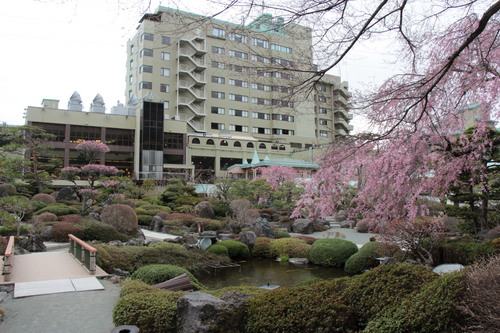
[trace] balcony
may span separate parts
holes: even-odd
[[[334,124],[336,129],[340,127],[342,127],[347,131],[351,131],[353,128],[353,126],[348,123],[343,117],[334,117]]]
[[[353,119],[353,115],[349,113],[348,112],[348,111],[342,108],[338,109],[335,109],[334,111],[335,117],[342,117],[348,121]]]

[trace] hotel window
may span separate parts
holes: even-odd
[[[288,93],[290,94],[293,93],[293,88],[284,86],[272,86],[272,90],[273,92]]]
[[[212,91],[211,94],[211,96],[212,98],[225,99],[225,93],[223,92]]]
[[[152,73],[153,71],[153,67],[149,65],[143,65],[140,67],[140,71],[141,73],[145,72],[148,73]]]
[[[140,84],[140,88],[143,89],[152,89],[152,82],[144,81],[143,80]]]
[[[200,140],[197,138],[193,138],[192,140],[192,144],[200,144]]]
[[[214,83],[221,84],[225,84],[225,79],[224,77],[212,76],[211,78],[211,82]]]
[[[279,129],[273,128],[272,132],[273,132],[274,135],[294,135],[294,130],[283,129]]]
[[[132,84],[133,82],[133,75],[129,75],[129,84]]]
[[[224,128],[224,124],[222,123],[211,123],[211,129],[218,130],[223,130]]]
[[[239,141],[235,141],[233,145],[235,147],[241,147],[241,143]]]
[[[219,114],[223,115],[225,113],[225,109],[220,107],[211,107],[211,113],[214,114]]]
[[[262,142],[259,146],[259,149],[266,149],[266,145],[263,143]]]
[[[161,76],[170,76],[170,69],[166,68],[161,68]]]
[[[254,147],[253,143],[249,142],[247,144],[247,148],[254,148]]]
[[[293,80],[293,75],[287,73],[277,72],[272,72],[272,77],[279,78],[281,78],[289,80]]]
[[[213,46],[212,47],[212,53],[214,53],[224,55],[225,51],[225,49],[221,47]]]
[[[239,110],[231,109],[229,111],[229,115],[233,116],[244,117],[248,117],[248,111],[243,110]]]
[[[246,35],[235,33],[230,33],[229,35],[229,39],[232,41],[242,43],[247,43],[248,41],[248,39]]]
[[[326,131],[320,131],[319,134],[321,137],[327,137],[328,136],[328,132]]]
[[[292,53],[292,48],[291,48],[276,44],[271,44],[271,49],[290,54]]]
[[[320,125],[326,125],[324,126],[328,125],[328,121],[325,119],[320,119],[319,122]]]
[[[328,110],[329,109],[323,108],[319,108],[319,113],[322,114],[327,114]]]
[[[260,90],[265,91],[271,91],[271,86],[257,83],[252,83],[252,89]]]
[[[146,40],[153,41],[154,37],[154,35],[150,33],[143,33],[141,37],[141,40]]]
[[[294,122],[294,116],[288,115],[277,114],[273,114],[272,117],[273,120],[285,121],[290,122]]]
[[[253,104],[266,105],[270,105],[270,100],[268,99],[262,98],[252,97],[252,102]]]
[[[281,65],[285,67],[293,67],[293,63],[294,62],[279,58],[272,58],[273,63]]]
[[[271,129],[269,128],[263,128],[257,127],[253,127],[252,129],[253,133],[258,134],[271,134]]]
[[[245,73],[247,72],[247,67],[232,64],[228,64],[228,69],[236,72]]]
[[[270,59],[259,55],[252,55],[251,60],[261,62],[267,64],[269,64],[271,62]]]
[[[269,120],[270,118],[270,114],[266,113],[258,112],[253,112],[252,117],[256,119],[260,119]]]
[[[170,45],[171,41],[171,38],[166,36],[162,36],[162,44],[166,45]]]
[[[215,68],[224,69],[225,67],[224,63],[215,61],[212,61],[212,68]]]
[[[214,140],[210,139],[209,138],[206,142],[207,145],[215,145],[215,144]]]
[[[318,100],[319,102],[323,102],[323,103],[327,101],[326,97],[322,96],[318,96]]]
[[[248,102],[248,96],[236,94],[229,94],[229,99],[234,101],[247,102]]]
[[[246,81],[239,80],[229,79],[229,84],[230,86],[234,86],[246,88],[248,87],[248,82]]]
[[[168,52],[161,52],[161,59],[164,60],[170,60],[170,53]]]
[[[264,48],[269,48],[269,44],[267,40],[263,39],[256,38],[252,38],[252,45]]]
[[[282,100],[272,99],[272,105],[282,107],[294,107],[293,102],[288,101],[284,100]]]
[[[153,56],[153,50],[151,49],[142,49],[140,53],[141,57],[146,56]]]
[[[318,92],[319,91],[326,91],[326,86],[324,85],[317,85]]]
[[[230,56],[242,59],[248,59],[248,53],[233,50],[229,50],[229,52],[228,52]]]
[[[171,149],[183,149],[184,143],[184,136],[183,134],[173,133],[165,133],[164,140],[164,148]]]
[[[170,88],[168,84],[160,84],[160,92],[167,93],[168,93],[170,89],[168,88]]]
[[[220,28],[213,27],[212,30],[212,36],[215,37],[221,38],[225,38],[225,30]]]
[[[253,69],[253,74],[263,77],[271,77],[271,73],[263,70]]]
[[[164,101],[163,105],[164,103],[164,109],[167,110],[169,109],[169,101]],[[168,117],[167,115],[164,116]],[[169,118],[164,118],[167,119]]]
[[[220,143],[221,146],[228,146],[228,141],[226,140],[222,140]]]
[[[229,128],[232,131],[238,132],[242,132],[247,133],[248,131],[248,126],[236,125],[230,125]],[[248,145],[247,146],[248,148]],[[253,149],[253,146],[252,147]]]

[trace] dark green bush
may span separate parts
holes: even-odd
[[[272,240],[269,245],[269,254],[273,257],[277,257],[283,255],[287,255],[291,258],[308,258],[311,245],[308,244],[303,240],[295,238],[282,238]]]
[[[48,205],[44,203],[39,201],[31,201],[30,204],[30,210],[31,212],[35,212],[44,208]]]
[[[246,324],[246,332],[251,333],[264,332],[268,333],[279,332],[313,333],[320,332],[347,332],[351,328],[355,327],[356,320],[341,294],[342,290],[347,287],[349,281],[345,278],[322,282],[308,286],[281,288],[263,293],[248,301]]]
[[[114,308],[113,313],[113,321],[116,326],[127,325],[133,325],[138,327],[141,333],[173,333],[177,332],[176,328],[177,320],[177,300],[186,293],[180,292],[172,292],[161,290],[156,292],[136,293],[129,294],[119,299]]]
[[[53,226],[52,231],[52,240],[56,242],[68,242],[69,240],[68,234],[72,234],[78,238],[82,238],[84,233],[81,227],[72,223],[60,222]]]
[[[249,258],[248,257],[250,256],[250,252],[248,246],[244,243],[232,240],[226,240],[215,243],[221,246],[223,246],[227,248],[229,257],[236,260]]]
[[[58,216],[73,214],[79,214],[80,212],[80,208],[76,206],[72,205],[68,205],[61,203],[57,203],[46,206],[46,207],[35,212],[34,215],[39,215],[43,213],[48,212]]]
[[[100,215],[102,222],[113,226],[119,231],[128,235],[134,234],[138,229],[138,223],[137,216],[133,208],[129,206],[121,204],[113,204],[103,208]]]
[[[111,225],[95,220],[86,220],[78,224],[82,227],[83,231],[82,239],[88,241],[95,240],[103,242],[108,242],[112,241],[117,240],[124,242],[130,241],[130,236],[121,233]]]
[[[11,196],[16,194],[17,192],[16,187],[14,185],[7,183],[1,183],[0,186],[7,194]]]
[[[19,227],[17,223],[7,223],[0,227],[0,236],[17,236],[18,232],[18,228],[19,230],[19,234],[22,235],[27,235],[30,231],[32,226],[22,225]]]
[[[123,297],[127,295],[135,293],[150,292],[156,292],[160,289],[144,282],[140,280],[133,280],[127,279],[123,284],[120,290],[120,297]]]
[[[202,222],[204,230],[218,231],[223,229],[225,226],[223,222],[218,220],[212,219],[199,218],[197,221]]]
[[[401,303],[403,299],[412,293],[417,292],[436,279],[439,276],[423,266],[419,266],[408,264],[392,264],[390,265],[381,265],[363,274],[352,277],[350,279],[349,287],[343,291],[342,296],[348,301],[350,310],[355,314],[357,323],[359,329],[363,328],[368,322],[390,307]]]
[[[345,272],[352,274],[356,274],[377,266],[378,264],[377,258],[382,256],[384,250],[382,244],[377,242],[370,242],[365,244],[360,248],[358,252],[351,256],[346,262],[344,268]]]
[[[310,260],[315,264],[327,266],[343,266],[348,259],[354,254],[358,251],[357,245],[347,240],[339,239],[331,239],[325,238],[314,242],[310,250]]]
[[[207,248],[207,251],[211,253],[216,255],[229,256],[228,253],[228,249],[224,246],[216,244],[214,244]]]
[[[495,253],[495,248],[492,241],[478,242],[469,238],[464,238],[462,239],[452,240],[438,244],[433,257],[436,264],[452,263],[456,263],[464,265],[470,265],[484,257],[489,257]]]
[[[192,285],[198,289],[202,289],[203,287],[199,282],[189,271],[184,268],[178,266],[165,264],[154,264],[141,267],[132,274],[131,277],[132,280],[140,280],[148,284],[152,285],[160,283],[178,276],[182,274],[187,274]]]
[[[231,211],[229,205],[225,203],[215,203],[211,205],[214,211],[216,217],[226,217],[231,215]]]
[[[253,248],[252,249],[252,256],[256,257],[267,258],[272,258],[272,256],[270,250],[270,244],[273,239],[264,237],[257,237],[256,241]]]
[[[139,225],[144,226],[150,226],[152,221],[152,219],[153,217],[149,215],[137,215],[138,223]]]
[[[137,215],[145,215],[154,216],[158,213],[160,212],[164,212],[171,213],[172,211],[170,207],[165,206],[148,204],[145,204],[138,207],[135,210]]]
[[[309,278],[309,279],[299,282],[294,285],[295,287],[302,286],[307,286],[321,282],[325,280],[321,278]]]
[[[461,332],[459,313],[457,306],[460,300],[460,295],[464,289],[465,283],[463,277],[463,273],[458,272],[442,276],[424,286],[420,292],[408,296],[400,303],[389,308],[381,315],[377,315],[373,320],[369,322],[366,328],[363,332],[381,332],[388,333],[411,332],[431,333],[450,332]]]
[[[224,294],[228,292],[234,292],[247,295],[254,296],[254,297],[263,293],[267,292],[267,290],[262,288],[250,286],[229,286],[220,289],[212,290],[206,290],[202,292],[204,292],[212,295],[217,297],[221,297]]]
[[[289,233],[284,231],[276,230],[275,231],[275,237],[279,239],[280,238],[289,238],[291,237]]]

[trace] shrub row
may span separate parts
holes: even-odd
[[[203,285],[186,269],[178,266],[165,264],[154,264],[141,267],[134,272],[131,276],[131,280],[139,280],[146,283],[150,285],[157,284],[169,280],[182,274],[187,274],[192,285],[198,289],[204,289]]]

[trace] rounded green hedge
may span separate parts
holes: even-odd
[[[265,237],[257,237],[256,241],[252,249],[252,256],[257,257],[268,258],[272,258],[272,257],[270,250],[270,245],[272,240],[273,242],[273,239]]]
[[[57,203],[46,206],[45,208],[41,209],[34,213],[34,215],[39,215],[46,212],[51,213],[57,216],[67,215],[72,214],[79,214],[80,212],[80,208],[76,206],[69,206],[65,204],[60,203]]]
[[[357,245],[352,242],[346,240],[340,239],[332,239],[324,238],[326,239],[321,239],[313,243],[310,250],[310,260],[315,264],[326,266],[335,266],[333,267],[343,266],[348,259],[354,254],[358,251]]]
[[[229,257],[232,259],[245,259],[249,257],[250,255],[250,251],[247,245],[241,242],[236,241],[232,240],[226,240],[218,242],[215,244],[223,246],[227,248]]]
[[[377,266],[378,262],[375,258],[382,256],[383,252],[382,244],[377,242],[370,242],[365,244],[360,248],[358,252],[352,255],[346,262],[344,266],[345,273],[354,274],[361,273],[369,269]]]
[[[177,302],[180,297],[186,293],[179,292],[169,292],[160,290],[157,292],[143,293],[132,293],[120,298],[114,307],[113,314],[113,321],[116,326],[127,325],[133,325],[138,327],[141,333],[173,333],[177,332],[176,328],[177,322]]]
[[[291,258],[308,258],[311,246],[303,240],[295,238],[281,238],[272,240],[269,245],[269,252],[272,257],[277,257],[283,255],[287,255]]]
[[[79,223],[83,230],[82,239],[91,241],[95,240],[103,242],[108,242],[118,240],[124,242],[130,241],[130,236],[121,233],[111,225],[95,220],[86,220]]]
[[[160,283],[169,280],[182,274],[187,274],[192,285],[198,289],[202,289],[203,287],[195,277],[186,269],[175,265],[163,264],[154,264],[150,265],[144,266],[138,269],[129,277],[133,280],[140,280],[148,284],[152,285]]]
[[[226,256],[230,256],[228,254],[228,250],[225,246],[216,244],[214,244],[207,248],[207,251],[213,254]]]

